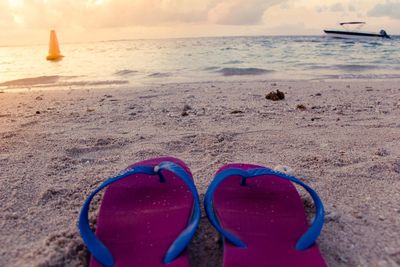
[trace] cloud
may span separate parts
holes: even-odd
[[[88,0],[54,0],[50,1],[42,0],[38,0],[24,1],[22,5],[14,8],[7,4],[7,0],[0,0],[0,15],[7,14],[22,18],[24,26],[31,28],[40,28],[52,26],[65,27],[101,28],[114,27],[143,26],[156,25],[164,23],[183,22],[190,22],[206,20],[209,6],[211,0],[198,1],[180,0],[104,0],[100,1]],[[2,15],[0,22],[4,20]],[[8,18],[8,22],[13,21]]]
[[[344,12],[345,10],[344,6],[340,3],[335,3],[337,4],[333,4],[330,8],[330,11],[333,12]]]
[[[179,23],[210,23],[240,25],[255,24],[260,23],[264,12],[270,6],[288,1],[289,0],[128,0],[41,0],[21,1],[21,5],[11,6],[10,1],[0,0],[0,27],[16,26],[21,25],[26,28],[37,29],[53,27],[60,28],[84,28],[89,29],[118,27],[171,25]]]
[[[386,0],[386,2],[381,4],[378,4],[371,9],[367,14],[370,16],[379,17],[383,17],[385,16],[396,19],[400,19],[400,1],[396,0],[394,1]]]
[[[354,6],[350,5],[346,7],[340,2],[338,2],[329,6],[327,5],[322,5],[316,6],[317,13],[318,11],[319,13],[326,12],[336,12],[347,13],[348,11],[352,12],[356,11],[355,10]]]
[[[0,28],[7,28],[11,26],[15,23],[11,12],[9,12],[9,7],[5,1],[2,1],[0,0]]]
[[[208,18],[209,22],[218,24],[237,25],[244,25],[259,24],[262,20],[263,14],[269,7],[286,2],[285,0],[250,0],[246,1],[234,0],[224,0],[217,3],[209,10],[208,14]]]

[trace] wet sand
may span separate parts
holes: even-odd
[[[185,161],[191,169],[202,198],[216,170],[225,163],[246,162],[268,166],[284,165],[292,168],[295,174],[316,189],[324,201],[327,213],[325,226],[318,243],[328,266],[398,266],[400,262],[400,88],[398,81],[376,81],[341,81],[253,82],[173,84],[139,88],[82,90],[9,92],[0,93],[0,244],[0,266],[81,266],[87,263],[88,255],[77,232],[76,222],[80,207],[85,197],[106,178],[115,174],[133,162],[164,155],[175,156]],[[193,267],[220,266],[222,252],[216,235],[203,215],[200,228],[189,250]],[[266,100],[265,95],[277,89],[285,93],[285,99],[281,101]],[[311,217],[313,210],[309,197],[302,191],[305,206]],[[91,218],[94,223],[100,198],[93,202]]]

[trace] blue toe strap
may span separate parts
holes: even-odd
[[[186,248],[193,237],[198,227],[200,220],[201,215],[199,194],[193,180],[189,174],[180,166],[176,164],[169,162],[164,162],[159,165],[160,169],[167,170],[173,173],[182,179],[188,187],[192,194],[194,199],[194,205],[190,219],[187,226],[176,239],[169,248],[164,258],[164,263],[167,264],[171,262],[182,253],[185,248]]]
[[[305,233],[299,239],[296,244],[296,250],[304,250],[312,246],[320,234],[324,223],[324,209],[322,201],[318,195],[311,187],[294,177],[289,175],[266,168],[257,168],[245,170],[234,168],[230,168],[222,171],[217,174],[207,190],[204,201],[205,211],[211,223],[221,235],[234,245],[240,247],[246,247],[246,244],[236,236],[222,228],[214,210],[213,201],[213,196],[216,189],[222,181],[231,176],[238,176],[242,177],[241,185],[245,185],[247,179],[265,175],[272,175],[295,183],[303,187],[312,197],[316,210],[316,214],[313,223]]]
[[[78,224],[81,236],[88,249],[97,261],[104,266],[110,267],[114,266],[114,260],[112,255],[108,248],[95,236],[89,225],[88,215],[90,203],[96,194],[109,185],[132,175],[137,174],[158,175],[160,178],[160,182],[166,182],[164,176],[161,171],[163,170],[171,172],[183,180],[193,195],[194,201],[194,206],[192,210],[192,214],[190,218],[187,226],[176,239],[169,248],[164,257],[164,263],[166,264],[171,262],[180,255],[182,251],[186,248],[193,236],[199,224],[200,218],[200,202],[198,193],[193,180],[189,174],[180,166],[171,162],[163,162],[154,167],[146,166],[140,166],[129,168],[118,175],[105,181],[88,196],[83,205],[80,212]]]

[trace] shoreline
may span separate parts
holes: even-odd
[[[5,245],[0,248],[0,266],[46,266],[57,265],[80,266],[86,263],[88,255],[77,232],[76,221],[81,204],[88,193],[105,179],[134,162],[156,156],[169,155],[182,159],[190,167],[202,198],[216,170],[225,163],[246,162],[272,167],[285,164],[294,170],[294,174],[314,188],[324,201],[327,213],[324,228],[318,242],[321,252],[329,266],[394,266],[400,264],[400,213],[400,148],[398,144],[400,133],[400,87],[397,80],[347,81],[262,80],[254,81],[175,83],[104,89],[31,90],[20,92],[4,92],[0,94],[0,242]],[[192,267],[219,266],[222,256],[215,233],[203,214],[201,225],[189,249]],[[278,89],[286,94],[285,100],[276,102],[265,99],[265,94]],[[308,213],[312,214],[313,210],[305,193],[300,191]],[[100,198],[95,198],[90,219],[94,222]],[[182,117],[185,104],[191,107]]]
[[[112,85],[123,84],[123,86],[117,87],[95,87],[97,84],[91,84],[90,81],[82,81],[83,84],[62,85],[52,84],[27,86],[25,87],[17,86],[10,88],[6,86],[0,87],[0,93],[11,93],[51,91],[99,90],[130,90],[134,91],[138,90],[142,91],[154,87],[176,86],[187,85],[192,86],[196,85],[219,84],[231,83],[235,84],[240,83],[298,83],[298,82],[302,83],[306,82],[313,83],[333,83],[337,82],[340,83],[344,82],[351,83],[366,83],[387,82],[399,82],[400,78],[352,78],[315,78],[293,79],[253,79],[257,76],[249,76],[248,80],[210,80],[204,81],[182,82],[148,82],[133,84],[130,83],[126,80],[104,81],[104,86],[108,85],[108,86]],[[27,78],[9,81],[5,82],[5,83],[23,80],[41,78],[43,77],[33,77],[31,78]],[[54,76],[43,76],[45,78],[52,77]]]

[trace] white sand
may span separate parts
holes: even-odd
[[[76,222],[80,206],[87,194],[105,179],[134,162],[156,156],[169,155],[181,158],[190,166],[202,197],[214,173],[223,164],[233,162],[247,162],[269,166],[284,165],[293,169],[294,173],[317,190],[325,203],[327,214],[325,227],[318,242],[325,259],[330,266],[399,266],[400,259],[400,86],[398,81],[305,82],[254,82],[178,84],[121,90],[80,90],[13,93],[0,93],[0,266],[80,266],[86,263],[88,255],[77,232]],[[190,248],[192,266],[219,266],[221,252],[216,235],[203,215],[201,227]],[[277,88],[286,93],[286,100],[275,102],[265,99],[265,94]],[[308,197],[303,193],[305,205],[310,214],[313,210]],[[185,103],[192,107],[187,116],[181,116]],[[92,217],[94,219],[100,198],[93,205]],[[295,108],[300,103],[307,108],[303,111]]]

